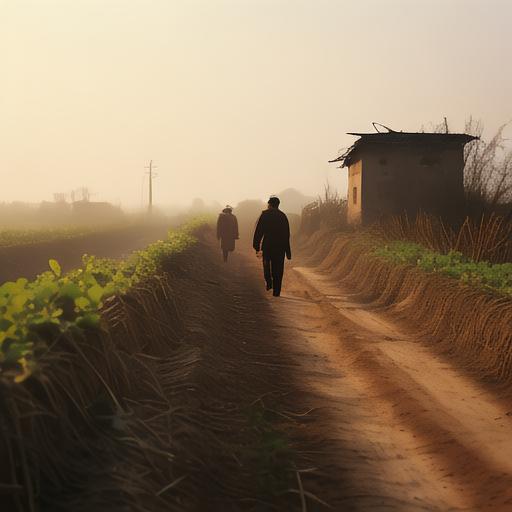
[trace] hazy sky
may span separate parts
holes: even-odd
[[[52,199],[52,194],[87,185],[96,195],[92,198],[140,206],[144,167],[152,158],[160,169],[154,188],[156,204],[182,203],[196,196],[232,203],[244,198],[264,197],[290,186],[311,194],[319,193],[327,179],[341,186],[343,173],[326,162],[352,141],[346,131],[371,131],[371,121],[378,121],[399,130],[415,130],[448,117],[453,129],[461,130],[469,113],[483,120],[489,133],[512,118],[512,38],[511,34],[512,0],[0,0],[0,201]]]

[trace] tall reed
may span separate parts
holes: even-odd
[[[383,219],[370,229],[386,240],[409,240],[420,244],[432,250],[444,253],[451,251],[458,251],[474,261],[488,261],[492,263],[502,263],[512,261],[512,222],[503,217],[493,213],[482,215],[479,221],[467,217],[459,227],[452,227],[441,218],[436,216],[420,212],[415,217],[411,217],[406,214],[398,215]]]

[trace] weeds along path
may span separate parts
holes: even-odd
[[[260,277],[244,255],[236,254],[227,266],[210,242],[203,241],[164,262],[164,273],[142,282],[123,295],[108,298],[102,311],[103,329],[67,335],[38,358],[39,371],[21,384],[2,383],[0,391],[0,457],[5,463],[0,469],[0,511],[148,512],[306,510],[323,510],[324,494],[338,486],[340,479],[326,454],[330,446],[310,428],[316,417],[309,392],[297,386],[301,379],[300,362],[292,359],[279,339],[278,312],[273,310],[261,288]]]
[[[279,320],[279,342],[298,366],[294,369],[297,385],[310,392],[309,405],[317,411],[308,431],[324,439],[324,449],[328,447],[331,467],[336,467],[339,484],[332,490],[325,481],[324,490],[335,510],[460,511],[512,511],[512,402],[478,383],[427,344],[416,338],[384,312],[357,302],[330,274],[296,261],[286,269],[282,297],[276,301],[269,297],[273,312]],[[259,271],[258,262],[252,262],[255,271]]]

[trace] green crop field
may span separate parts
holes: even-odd
[[[69,239],[85,236],[100,231],[105,231],[106,227],[97,228],[89,226],[74,226],[70,227],[49,228],[31,229],[0,229],[0,247],[9,247],[23,245],[28,245],[46,242]]]
[[[160,240],[150,245],[144,250],[133,253],[131,257],[124,261],[97,258],[85,254],[82,267],[63,275],[58,260],[53,259],[49,261],[49,269],[33,281],[22,278],[3,284],[0,289],[0,371],[3,376],[12,378],[16,382],[21,382],[31,374],[37,363],[37,355],[43,351],[64,332],[72,330],[85,330],[98,327],[100,320],[100,311],[105,300],[112,295],[121,294],[144,279],[159,272],[162,261],[170,256],[182,252],[197,242],[192,233],[205,221],[196,219],[177,231],[170,231],[166,240]]]
[[[427,272],[436,272],[444,274],[459,280],[467,284],[505,295],[512,296],[512,263],[492,264],[484,261],[474,262],[459,252],[451,251],[447,254],[442,254],[428,249],[419,244],[405,241],[394,241],[382,246],[378,247],[373,251],[374,255],[394,263],[415,265]]]

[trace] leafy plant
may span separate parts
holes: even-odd
[[[52,258],[49,262],[49,270],[33,281],[21,278],[14,282],[7,282],[0,286],[0,377],[12,379],[16,382],[23,382],[36,368],[38,355],[46,350],[49,343],[57,341],[62,334],[74,329],[84,330],[99,328],[101,320],[100,312],[105,300],[111,296],[125,293],[131,287],[148,277],[161,271],[163,262],[173,255],[184,251],[197,242],[194,233],[204,224],[204,220],[196,220],[177,231],[170,231],[166,240],[160,240],[150,245],[144,250],[133,253],[131,257],[124,261],[101,259],[84,254],[81,267],[62,276],[60,264]]]
[[[483,261],[476,262],[456,251],[451,251],[446,254],[435,252],[413,242],[399,241],[392,242],[373,250],[374,255],[395,263],[415,265],[427,272],[438,272],[452,277],[470,285],[507,295],[512,297],[512,263],[493,264]]]

